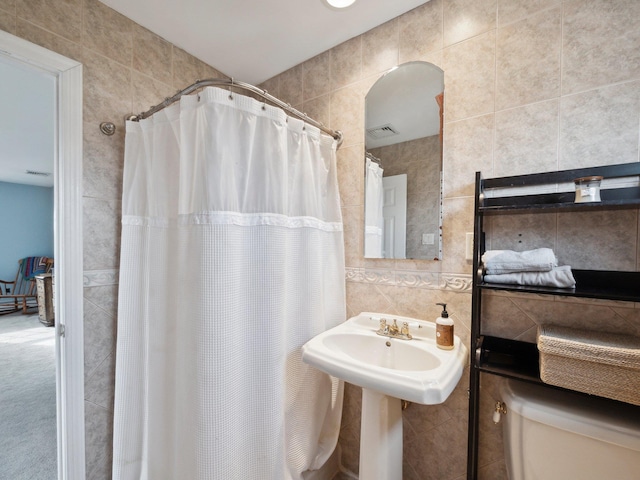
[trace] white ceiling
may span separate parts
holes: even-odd
[[[52,75],[4,55],[0,55],[0,181],[51,187],[54,179],[53,170],[55,151],[55,79]],[[27,174],[27,170],[49,174],[48,176]]]
[[[425,0],[356,0],[355,4],[345,9],[337,10],[330,7],[322,0],[128,0],[101,0],[102,2],[236,80],[256,85],[296,65],[345,41],[369,30],[426,2]]]

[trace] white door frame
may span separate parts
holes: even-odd
[[[78,62],[0,30],[0,53],[42,69],[56,77],[57,104],[54,179],[54,241],[56,296],[55,301],[56,323],[56,370],[58,474],[58,480],[85,480],[84,397],[83,317],[82,222],[82,65]]]

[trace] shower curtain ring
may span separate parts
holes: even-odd
[[[231,78],[231,83],[229,89],[229,97],[228,95],[229,100],[233,100],[233,93],[232,88],[234,85],[234,80],[232,76]]]

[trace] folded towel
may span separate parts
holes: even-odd
[[[516,272],[525,272],[548,271],[557,266],[557,259],[552,249],[548,248],[541,248],[532,250],[520,252],[508,250],[491,250],[487,251],[483,254],[482,259],[486,274],[492,275]]]
[[[563,288],[574,288],[576,283],[572,273],[570,266],[560,266],[546,272],[514,272],[506,274],[492,275],[484,275],[484,282],[491,283],[512,284],[530,286],[541,286]]]

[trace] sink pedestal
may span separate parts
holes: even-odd
[[[402,480],[403,434],[402,408],[400,399],[388,396],[369,389],[363,388],[362,402],[359,473],[360,480]]]

